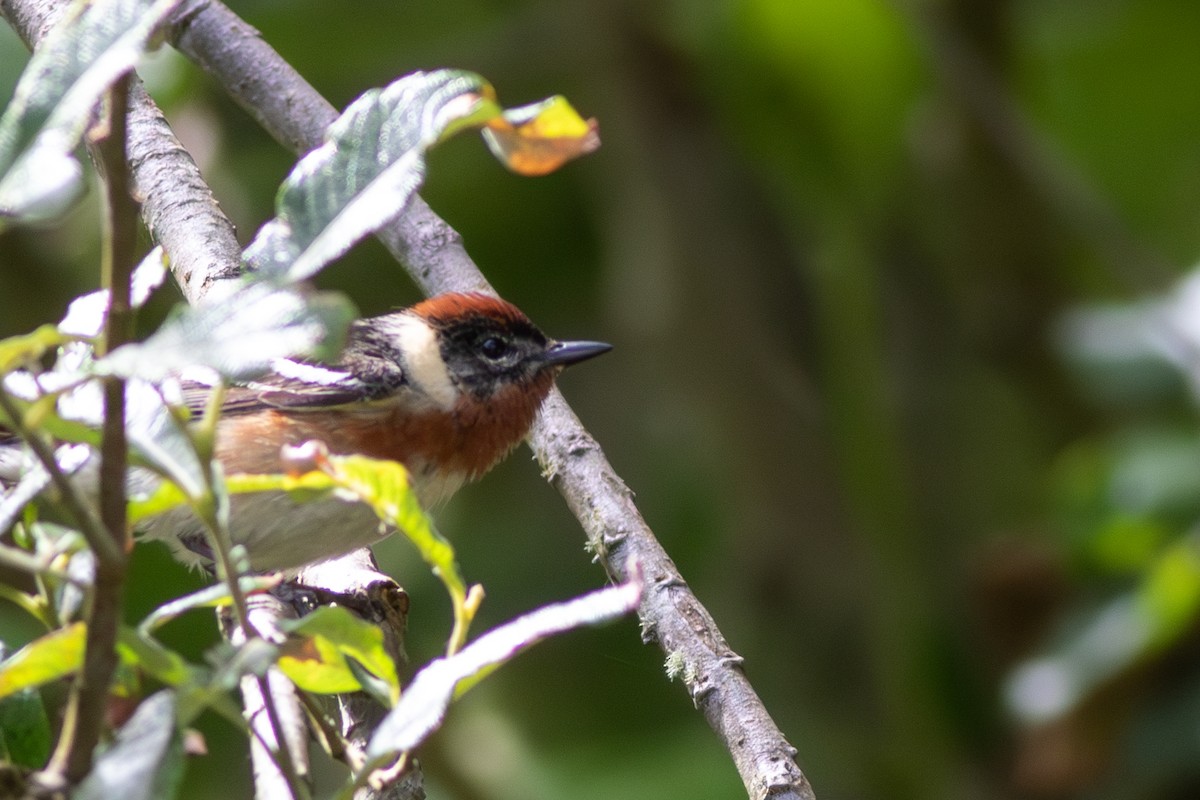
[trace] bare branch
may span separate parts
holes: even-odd
[[[750,797],[813,798],[812,791],[795,761],[795,751],[784,739],[741,670],[741,658],[731,651],[709,614],[698,601],[640,515],[630,493],[557,390],[547,402],[529,440],[535,454],[580,521],[609,575],[623,580],[626,556],[635,554],[644,567],[651,586],[639,611],[646,637],[658,641],[671,660],[681,663],[679,674],[696,703],[732,754]],[[174,41],[177,47],[212,75],[279,141],[299,153],[319,145],[325,129],[337,112],[250,27],[219,2],[198,0],[178,20]],[[457,233],[418,199],[379,235],[381,240],[405,266],[426,294],[452,290],[493,290],[467,254]]]

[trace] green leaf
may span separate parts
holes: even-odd
[[[417,549],[422,558],[445,585],[452,601],[455,620],[448,651],[452,653],[461,646],[482,596],[478,586],[469,591],[458,567],[452,545],[438,533],[420,505],[403,464],[360,456],[332,456],[322,452],[313,463],[317,469],[297,475],[231,475],[225,481],[231,494],[261,491],[316,492],[339,489],[370,505],[380,519],[406,537]]]
[[[71,795],[74,800],[168,800],[176,796],[183,775],[184,759],[182,740],[176,721],[176,699],[173,691],[163,690],[145,699],[118,733],[115,742],[98,757],[90,773]]]
[[[497,137],[488,138],[496,153],[517,153],[516,158],[503,157],[513,169],[522,163],[535,164],[532,174],[542,174],[597,145],[594,124],[571,125],[569,105],[558,99],[517,111],[510,121],[495,102],[493,88],[478,75],[451,69],[404,76],[381,90],[371,90],[353,102],[328,130],[324,144],[301,159],[282,185],[276,201],[276,217],[260,230],[244,255],[247,264],[258,273],[293,282],[309,277],[402,211],[420,187],[425,175],[425,153],[431,146],[463,128],[495,124]],[[556,157],[536,157],[519,143],[535,140],[543,125],[554,134]],[[570,154],[572,141],[589,141]]]
[[[50,725],[41,696],[35,689],[24,689],[0,700],[0,735],[5,751],[4,759],[24,767],[33,769],[42,767],[49,756],[52,739]]]
[[[253,378],[265,371],[274,359],[293,356],[310,356],[318,360],[333,358],[341,350],[346,330],[357,313],[348,300],[334,293],[304,294],[297,290],[279,287],[252,281],[233,294],[193,307],[181,307],[147,340],[122,346],[96,364],[101,373],[158,381],[186,367],[205,366],[233,380]]]
[[[22,690],[39,686],[69,676],[77,670],[82,662],[86,629],[81,621],[62,628],[52,631],[22,648],[0,665],[0,699]]]
[[[150,637],[130,627],[122,626],[118,633],[117,651],[123,662],[139,668],[156,679],[167,685],[176,686],[195,680],[197,674],[195,669],[177,653],[165,647]]]
[[[131,380],[126,383],[126,432],[131,452],[131,462],[172,478],[190,496],[198,496],[203,492],[204,474],[190,439],[166,405],[158,388],[143,380]],[[64,441],[99,446],[103,405],[100,386],[94,379],[75,385],[87,375],[67,375],[66,382],[74,387],[70,391],[42,394],[38,384],[26,373],[15,373],[11,377],[25,380],[10,380],[8,387],[13,403],[20,411],[24,424]],[[66,451],[59,449],[60,465],[67,457],[72,460],[71,472],[87,459],[88,452]],[[153,493],[154,484],[132,486],[135,493]],[[5,416],[0,412],[0,424]]]
[[[451,702],[511,658],[546,637],[587,625],[595,625],[614,619],[635,609],[640,601],[643,585],[641,573],[634,568],[630,582],[597,591],[576,599],[544,607],[489,632],[454,655],[431,663],[417,674],[406,689],[399,703],[380,724],[370,741],[367,750],[368,759],[374,763],[412,750],[440,725]]]
[[[322,459],[320,466],[338,485],[368,504],[383,521],[394,527],[414,545],[424,560],[444,584],[451,598],[456,620],[447,652],[452,653],[465,642],[467,630],[482,597],[478,590],[469,593],[458,566],[452,544],[439,534],[420,505],[405,468],[400,463],[359,456],[329,456]]]
[[[40,327],[30,333],[0,340],[0,374],[5,374],[22,365],[39,359],[49,350],[71,340],[71,337],[61,333],[56,326],[47,324]]]
[[[150,494],[132,499],[127,503],[127,517],[129,525],[134,526],[147,519],[180,506],[187,505],[189,501],[188,497],[175,483],[163,481]]]
[[[395,663],[385,649],[383,632],[380,628],[357,617],[343,607],[325,606],[298,620],[286,622],[283,627],[291,634],[316,643],[315,651],[305,648],[303,652],[328,653],[331,646],[337,654],[352,658],[373,675],[387,683],[392,704],[399,699],[400,685]],[[279,666],[292,678],[299,657],[286,647]],[[350,676],[354,691],[362,687],[343,658],[340,665]],[[326,690],[309,689],[313,691],[330,691]]]
[[[178,4],[178,0],[77,0],[39,45],[19,81],[12,100],[0,121],[0,216],[37,219],[53,217],[65,210],[82,191],[82,170],[72,154],[82,136],[100,97],[116,79],[133,68],[141,54],[149,48],[154,32]]]
[[[336,694],[357,691],[363,687],[351,670],[344,655],[334,644],[322,636],[290,638],[281,649],[277,663],[280,670],[301,689],[318,694]]]

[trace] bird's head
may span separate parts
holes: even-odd
[[[477,293],[448,293],[433,297],[402,311],[358,323],[352,336],[358,350],[381,334],[397,355],[410,387],[419,391],[446,411],[463,403],[486,404],[514,394],[526,397],[537,407],[545,397],[558,373],[566,366],[597,356],[612,348],[608,344],[589,341],[556,341],[547,337],[514,305],[495,297]]]

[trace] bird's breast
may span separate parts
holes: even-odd
[[[310,440],[320,440],[335,454],[357,454],[404,463],[412,475],[424,505],[440,504],[465,483],[480,477],[519,444],[528,431],[541,400],[540,396],[529,401],[519,394],[499,392],[495,403],[459,402],[450,412],[430,410],[415,413],[400,407],[384,405],[322,411],[273,411],[221,420],[216,453],[228,473],[267,474],[282,471],[280,456],[283,445],[297,445]]]

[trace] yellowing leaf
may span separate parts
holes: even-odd
[[[0,699],[20,690],[43,685],[73,674],[82,662],[86,632],[86,626],[81,621],[51,632],[25,646],[0,665]]]
[[[555,171],[567,162],[598,149],[600,142],[597,122],[593,119],[583,120],[564,97],[556,96],[540,103],[509,111],[487,122],[482,133],[486,142],[495,155],[513,171],[524,176],[539,176]]]

